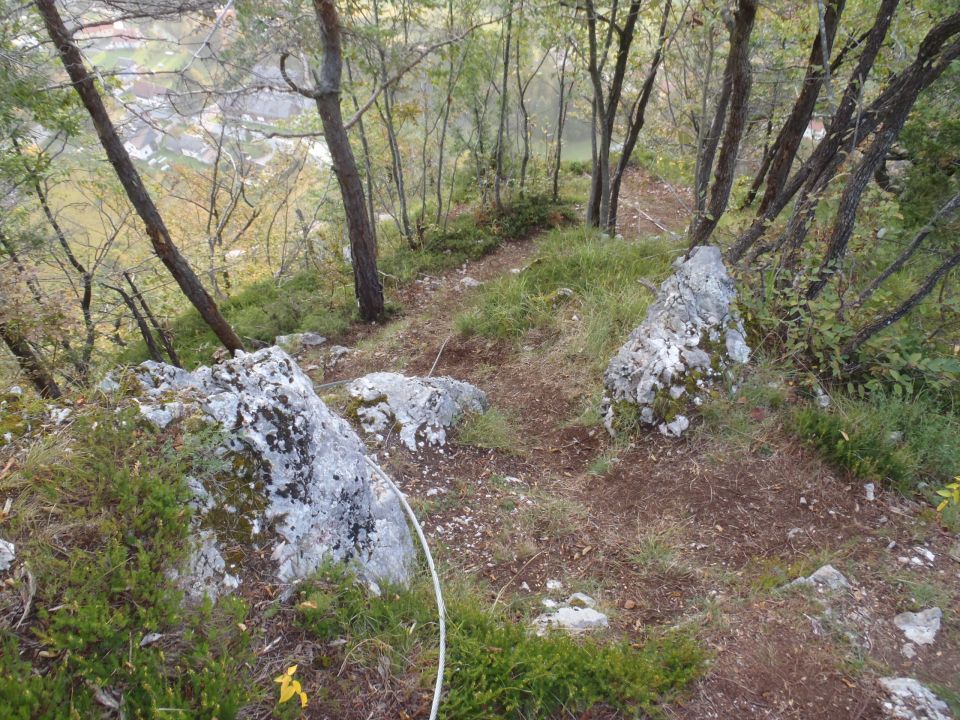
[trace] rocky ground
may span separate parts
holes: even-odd
[[[323,349],[307,352],[303,364],[318,384],[351,379],[376,371],[448,376],[475,384],[486,392],[490,405],[508,417],[514,438],[500,449],[483,449],[453,440],[442,446],[409,451],[395,434],[377,452],[382,463],[413,501],[446,574],[468,573],[487,582],[492,595],[560,599],[579,589],[597,599],[614,632],[638,639],[657,626],[690,626],[714,654],[710,670],[685,700],[667,709],[669,718],[826,718],[939,717],[901,709],[891,697],[911,687],[883,688],[880,677],[914,677],[949,699],[960,698],[960,624],[956,619],[960,566],[956,537],[941,526],[928,506],[834,472],[783,428],[783,413],[740,399],[728,408],[747,420],[747,430],[702,422],[684,439],[666,439],[651,431],[618,444],[598,425],[578,421],[599,393],[598,379],[558,359],[531,339],[518,344],[463,338],[452,325],[476,285],[531,262],[537,243],[529,241],[506,246],[492,256],[438,277],[422,278],[403,292],[404,315],[384,327],[359,329],[349,341],[351,351],[332,366],[325,365]],[[833,589],[818,583],[789,584],[830,563],[845,581]],[[928,611],[921,619],[940,629],[906,633],[899,625],[912,626],[907,611]],[[340,388],[321,389],[335,406],[347,403]],[[679,211],[662,219],[677,230]]]

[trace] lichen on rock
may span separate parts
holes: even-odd
[[[612,435],[618,428],[617,409],[626,403],[639,407],[639,422],[656,426],[663,435],[678,437],[690,426],[687,409],[691,404],[698,405],[712,382],[721,377],[732,364],[745,363],[750,355],[742,325],[733,308],[736,295],[734,283],[726,271],[719,248],[711,245],[694,248],[686,261],[677,260],[676,272],[662,284],[656,302],[649,308],[646,318],[632,333],[610,362],[605,374],[604,423]]]
[[[223,451],[233,457],[248,457],[252,465],[224,475],[226,482],[207,486],[191,483],[195,498],[196,550],[181,574],[183,587],[190,597],[216,594],[243,580],[243,567],[224,558],[238,542],[252,546],[254,555],[270,557],[278,581],[291,584],[315,572],[325,560],[357,563],[362,576],[371,581],[405,582],[409,576],[414,549],[398,499],[367,464],[365,447],[349,424],[330,410],[316,394],[310,381],[285,351],[271,347],[191,372],[160,363],[146,362],[136,369],[145,397],[136,399],[148,420],[164,422],[171,404],[179,405],[173,420],[198,415],[222,428],[227,438]]]
[[[443,445],[446,440],[446,430],[454,425],[466,412],[484,412],[488,406],[485,393],[474,386],[448,377],[410,377],[395,373],[376,372],[354,380],[347,387],[347,391],[354,400],[350,408],[366,432],[382,436],[392,425],[397,424],[401,442],[411,451],[417,451],[417,437],[429,445]]]

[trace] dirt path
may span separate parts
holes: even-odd
[[[670,718],[795,718],[832,720],[883,717],[876,677],[899,674],[960,690],[960,623],[955,622],[959,567],[949,556],[953,540],[922,508],[890,492],[869,503],[860,482],[837,475],[793,439],[764,407],[739,407],[762,429],[748,439],[700,430],[681,442],[647,433],[619,447],[601,429],[576,422],[596,387],[575,368],[553,361],[531,344],[496,343],[457,335],[453,321],[471,297],[463,277],[486,281],[531,262],[537,246],[529,241],[506,246],[483,260],[416,284],[403,295],[404,316],[356,337],[356,351],[322,379],[326,382],[380,370],[447,375],[474,383],[487,392],[493,407],[510,417],[518,439],[509,450],[488,450],[457,443],[413,454],[393,443],[382,453],[386,466],[413,499],[447,572],[469,572],[532,609],[546,593],[547,579],[561,580],[565,589],[587,591],[601,600],[615,632],[638,639],[660,627],[690,627],[714,655],[709,672],[684,701],[666,709]],[[914,647],[912,659],[902,653],[904,638],[890,621],[896,613],[932,605],[944,609],[944,625],[934,645]],[[781,590],[786,583],[829,562],[847,575],[854,587],[829,602],[815,594]]]

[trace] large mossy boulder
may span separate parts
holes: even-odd
[[[281,348],[270,347],[191,372],[160,363],[146,362],[134,370],[143,388],[138,401],[144,416],[161,427],[177,422],[219,427],[223,433],[223,456],[231,461],[232,470],[205,484],[191,483],[195,498],[195,550],[188,565],[179,572],[188,597],[214,596],[243,582],[247,564],[268,562],[276,581],[289,586],[316,571],[326,561],[353,562],[368,581],[405,582],[410,575],[414,551],[401,506],[390,489],[369,466],[365,445],[346,421],[332,412],[315,392],[310,380]]]
[[[634,420],[657,427],[666,436],[679,436],[689,427],[688,406],[701,403],[703,393],[733,365],[746,362],[751,352],[745,341],[743,326],[734,309],[736,294],[735,286],[724,265],[719,247],[701,246],[693,249],[688,260],[678,259],[675,272],[661,286],[656,301],[649,309],[645,320],[631,332],[626,342],[612,359],[605,373],[604,421],[611,434]]]

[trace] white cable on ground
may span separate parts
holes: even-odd
[[[443,678],[445,670],[446,640],[446,612],[439,579],[427,541],[420,524],[402,492],[382,469],[365,454],[364,459],[381,479],[385,481],[396,495],[414,527],[424,551],[432,579],[438,611],[439,627],[440,632],[438,670],[430,716],[430,720],[436,720],[442,693]]]

